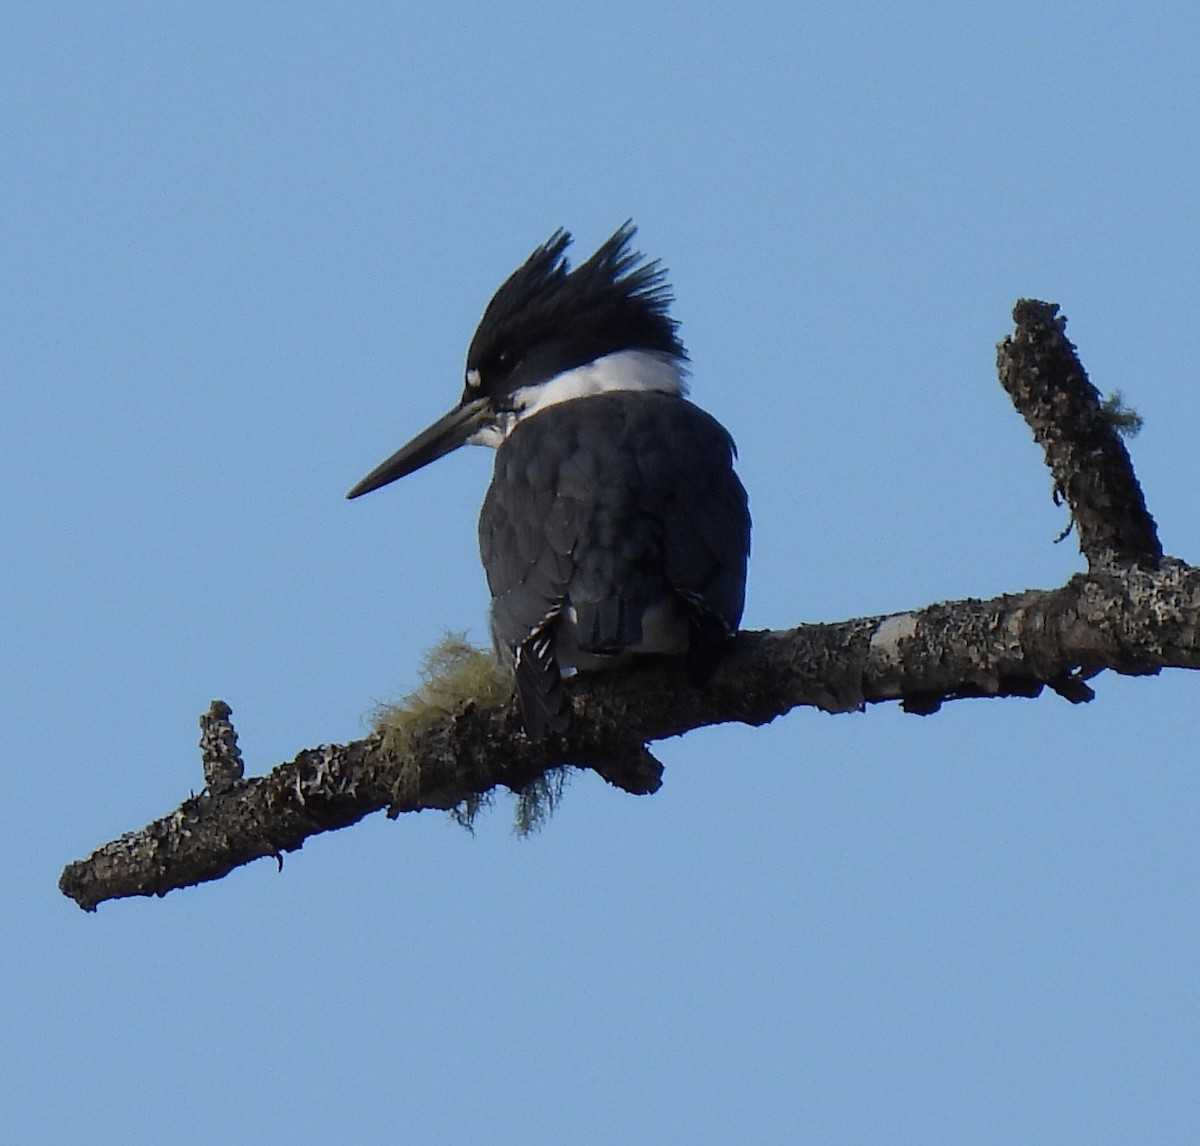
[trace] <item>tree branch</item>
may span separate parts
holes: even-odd
[[[201,719],[205,791],[140,831],[124,835],[64,869],[59,888],[85,909],[124,895],[154,895],[222,876],[250,860],[298,849],[310,835],[347,826],[374,811],[402,812],[469,805],[499,786],[519,792],[562,764],[592,768],[609,782],[637,795],[656,791],[662,771],[644,744],[709,724],[736,721],[758,726],[803,704],[831,712],[859,710],[868,704],[895,700],[914,713],[933,713],[943,702],[969,697],[1034,697],[1047,687],[1074,704],[1093,699],[1087,680],[1106,668],[1127,675],[1153,674],[1166,667],[1200,668],[1200,568],[1164,557],[1124,446],[1063,332],[1065,322],[1052,304],[1021,300],[1013,311],[1017,330],[997,348],[1000,379],[1043,447],[1056,487],[1068,503],[1089,569],[1060,588],[935,604],[912,612],[738,635],[710,683],[698,690],[673,662],[653,663],[626,674],[584,678],[571,690],[574,713],[570,735],[534,744],[524,736],[514,704],[483,708],[468,700],[433,723],[408,752],[390,754],[380,733],[350,743],[309,749],[263,776],[245,780],[228,706],[217,700]]]
[[[1014,308],[1015,333],[999,343],[997,365],[1002,385],[1042,446],[1055,483],[1056,494],[1067,501],[1083,553],[1091,568],[1110,560],[1152,566],[1163,556],[1155,524],[1148,511],[1126,448],[1064,332],[1066,320],[1058,315],[1058,305],[1023,299]]]

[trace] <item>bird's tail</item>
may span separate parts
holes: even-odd
[[[564,734],[570,725],[571,707],[554,652],[552,635],[544,627],[517,649],[514,667],[514,679],[525,731],[531,740],[541,740],[550,732]]]

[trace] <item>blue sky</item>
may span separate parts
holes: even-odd
[[[473,534],[491,455],[470,450],[352,505],[347,487],[458,396],[465,346],[497,283],[559,224],[574,230],[582,255],[631,215],[643,249],[669,266],[698,399],[735,434],[756,523],[746,626],[782,627],[1060,583],[1080,567],[1037,450],[994,379],[994,349],[1019,295],[1059,301],[1096,385],[1121,390],[1147,421],[1132,453],[1168,553],[1200,559],[1197,476],[1200,255],[1196,210],[1200,24],[1193,5],[557,5],[10,3],[0,15],[0,324],[6,758],[0,800],[3,1001],[0,1103],[13,1142],[1093,1143],[1194,1141],[1200,1122],[1196,678],[1098,679],[1096,702],[967,702],[923,720],[887,707],[835,718],[804,710],[759,730],[725,726],[658,746],[667,782],[654,798],[632,799],[582,775],[545,831],[518,841],[502,803],[469,835],[435,814],[368,821],[202,888],[80,912],[55,890],[61,865],[163,813],[200,784],[196,718],[216,696],[229,701],[253,773],[313,744],[357,737],[373,704],[412,687],[421,654],[447,628],[485,637],[486,594]]]

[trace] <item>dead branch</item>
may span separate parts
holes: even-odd
[[[998,345],[998,367],[1002,383],[1044,450],[1057,492],[1067,503],[1088,569],[1059,588],[934,604],[912,612],[738,635],[714,678],[700,691],[671,663],[653,664],[619,677],[584,678],[573,690],[574,718],[569,736],[534,744],[523,735],[515,706],[481,707],[469,701],[436,723],[403,756],[389,755],[379,734],[349,743],[308,749],[263,776],[245,779],[228,706],[218,700],[202,718],[202,760],[207,788],[162,819],[103,846],[63,870],[59,888],[85,909],[125,895],[155,895],[222,876],[253,859],[298,849],[309,836],[350,825],[370,813],[387,808],[388,814],[469,804],[498,787],[522,791],[552,768],[568,765],[593,769],[614,785],[634,794],[653,793],[661,782],[661,767],[644,745],[700,726],[731,721],[760,725],[804,704],[837,713],[891,700],[916,713],[929,714],[948,701],[969,697],[1035,697],[1046,687],[1075,704],[1093,699],[1088,680],[1105,669],[1131,676],[1200,666],[1200,568],[1164,556],[1123,442],[1066,336],[1055,305],[1024,299],[1014,309],[1015,332]]]

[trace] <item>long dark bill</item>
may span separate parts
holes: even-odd
[[[490,407],[488,399],[480,398],[465,403],[448,412],[389,457],[354,486],[347,495],[350,500],[375,490],[416,471],[463,445],[470,436],[490,420]]]

